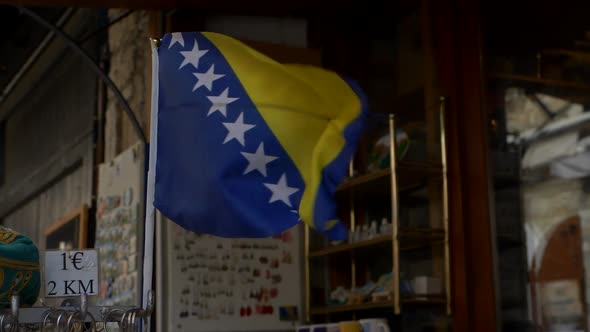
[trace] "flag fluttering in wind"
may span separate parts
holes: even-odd
[[[332,239],[346,238],[346,228],[337,220],[333,195],[337,186],[344,178],[367,117],[367,107],[364,95],[354,82],[349,81],[332,72],[312,66],[280,64],[228,36],[212,33],[168,33],[154,51],[154,86],[151,142],[152,146],[148,187],[148,205],[153,194],[153,205],[171,220],[191,231],[226,237],[269,237],[284,231],[303,221]]]

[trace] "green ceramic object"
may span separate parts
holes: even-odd
[[[386,134],[377,141],[370,152],[369,157],[369,162],[368,171],[374,171],[391,167],[390,166],[390,141],[389,134]],[[395,131],[396,139],[396,160],[402,160],[409,149],[410,139],[405,131]]]
[[[37,300],[40,289],[40,272],[39,255],[38,250],[34,243],[29,238],[10,229],[0,226],[0,308],[5,308],[10,306],[10,298],[13,293],[20,294],[20,302],[22,306],[32,306]]]

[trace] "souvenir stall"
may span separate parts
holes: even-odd
[[[474,194],[476,185],[461,178],[460,173],[477,169],[471,158],[461,170],[459,157],[478,150],[472,144],[460,149],[458,137],[472,132],[458,129],[479,112],[468,112],[477,101],[460,102],[470,79],[452,77],[460,59],[474,60],[473,44],[460,51],[450,46],[469,37],[456,32],[464,25],[474,27],[461,19],[452,27],[447,23],[460,16],[450,8],[464,0],[396,2],[394,14],[383,6],[368,7],[360,14],[351,5],[342,17],[330,10],[317,15],[285,10],[279,17],[262,17],[260,5],[250,11],[254,21],[224,9],[163,11],[150,17],[151,50],[151,113],[139,122],[124,96],[136,91],[127,88],[124,95],[99,67],[95,69],[130,120],[139,143],[98,167],[96,210],[81,209],[74,220],[92,219],[85,231],[94,235],[94,251],[59,240],[59,232],[48,232],[48,243],[59,250],[48,254],[44,284],[54,282],[44,292],[72,295],[72,277],[64,271],[75,273],[78,302],[67,306],[23,308],[18,301],[28,304],[24,294],[12,297],[11,308],[0,313],[0,329],[28,324],[33,328],[100,329],[182,331],[297,331],[301,332],[450,331],[487,331],[495,328],[493,288],[475,292],[471,284],[493,284],[490,260],[477,261],[477,253],[488,253],[489,244],[475,225],[486,227],[487,218],[474,218],[485,210],[463,208],[487,200]],[[87,59],[83,49],[58,29],[53,31]],[[282,42],[295,39],[298,45],[286,47]],[[235,33],[222,31],[233,24]],[[125,48],[124,43],[114,43],[113,48]],[[141,128],[148,123],[150,135]],[[129,6],[145,6],[131,1]]]

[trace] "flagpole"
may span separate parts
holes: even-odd
[[[148,172],[147,178],[145,216],[144,231],[144,247],[143,270],[143,291],[142,296],[144,309],[147,305],[148,297],[148,292],[152,289],[154,248],[154,226],[155,210],[154,206],[155,186],[155,172],[157,152],[158,109],[159,82],[159,63],[158,52],[159,40],[155,39],[150,39],[150,43],[152,48],[152,83],[150,135]],[[150,330],[151,324],[148,322],[146,330]]]

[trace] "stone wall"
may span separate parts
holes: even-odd
[[[148,124],[148,118],[150,107],[151,53],[149,41],[149,14],[144,11],[137,11],[112,26],[109,32],[110,64],[109,75],[125,97],[147,136],[149,136]],[[117,155],[137,142],[139,138],[136,134],[131,123],[113,94],[110,90],[107,94],[107,106],[105,124],[105,161],[111,160]],[[109,10],[109,15],[112,20],[118,17],[126,10]]]

